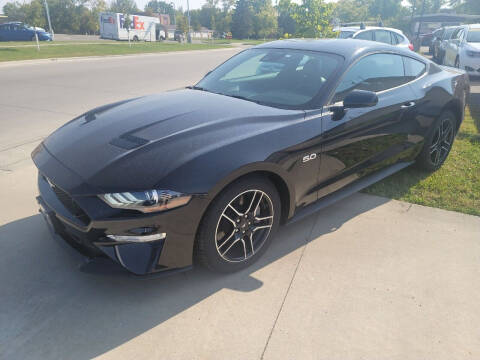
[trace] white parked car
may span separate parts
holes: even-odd
[[[369,26],[365,27],[343,27],[339,29],[340,32],[338,38],[351,38],[358,39],[375,41],[389,44],[400,47],[407,48],[413,51],[413,46],[410,42],[408,38],[404,35],[402,31],[397,29],[384,27],[376,27]]]
[[[466,70],[471,75],[480,75],[480,24],[471,24],[458,27],[454,32],[445,47],[444,65],[451,66]]]

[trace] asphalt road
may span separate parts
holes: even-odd
[[[377,359],[480,359],[480,287],[476,285],[480,276],[480,218],[361,194],[355,195],[297,223],[282,228],[265,257],[252,267],[236,274],[220,276],[199,268],[163,279],[142,280],[111,274],[98,275],[88,267],[80,271],[77,263],[52,240],[34,201],[36,193],[36,172],[28,153],[47,134],[76,115],[95,106],[122,99],[185,86],[194,82],[210,69],[237,51],[225,50],[72,61],[41,62],[37,64],[0,66],[0,289],[0,359],[86,359],[96,357],[104,359]]]

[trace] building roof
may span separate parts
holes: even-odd
[[[423,15],[423,18],[419,15],[411,17],[409,16],[404,18],[413,22],[418,21],[422,18],[422,22],[460,22],[470,20],[480,19],[480,15],[459,14],[449,13],[436,13],[432,14],[427,14]]]

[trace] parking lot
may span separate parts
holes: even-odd
[[[29,64],[0,64],[0,196],[2,207],[0,214],[0,359],[86,359],[96,357],[107,359],[370,359],[480,359],[480,289],[476,284],[480,274],[480,218],[359,193],[296,223],[283,227],[266,255],[252,267],[232,275],[217,275],[200,268],[165,278],[142,279],[114,273],[98,274],[88,266],[81,272],[77,262],[52,240],[36,205],[36,172],[29,153],[51,131],[77,115],[96,106],[126,98],[183,87],[192,84],[212,68],[237,52],[239,48],[95,59],[45,61]],[[480,82],[473,81],[473,101],[479,102]]]

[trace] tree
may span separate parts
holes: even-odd
[[[233,10],[231,29],[233,37],[241,39],[250,37],[253,33],[253,8],[250,0],[237,0],[234,11]]]
[[[452,6],[459,12],[470,14],[476,14],[480,15],[480,1],[476,0],[451,0],[450,5]]]
[[[18,2],[14,2],[8,3],[4,6],[3,10],[10,20],[23,22],[32,26],[42,27],[45,28],[46,26],[46,19],[44,10],[43,5],[39,0],[34,0],[31,2],[22,4]]]
[[[378,19],[386,20],[391,18],[395,16],[400,11],[401,5],[401,0],[373,0],[370,4],[368,11],[370,17]]]
[[[185,34],[188,32],[188,24],[186,16],[184,16],[183,12],[178,11],[176,15],[176,29],[182,33]]]
[[[333,14],[334,18],[338,19],[344,23],[365,21],[369,19],[370,15],[369,10],[371,6],[370,6],[373,0],[339,0],[335,7]]]
[[[132,27],[132,21],[129,14],[128,13],[124,13],[126,14],[123,14],[124,20],[123,27],[125,30],[126,28],[129,32]]]
[[[269,37],[276,34],[278,29],[278,25],[276,13],[271,3],[271,0],[252,0],[252,6],[254,11],[253,20],[253,36],[256,38],[262,38]]]
[[[147,13],[153,16],[153,13],[164,14],[168,14],[170,18],[170,23],[174,23],[175,10],[173,5],[164,1],[158,0],[150,0],[147,4],[144,9],[146,14]]]
[[[291,15],[296,22],[296,34],[294,35],[310,38],[329,37],[333,36],[330,24],[330,20],[332,17],[334,7],[331,3],[327,3],[322,0],[303,0],[301,5],[294,6],[294,13]]]
[[[109,11],[126,14],[134,14],[140,11],[137,7],[135,0],[113,0],[113,1],[110,5]]]
[[[290,34],[296,34],[296,22],[293,18],[292,15],[295,11],[296,4],[294,4],[289,0],[280,0],[277,7],[278,15],[278,25],[279,31],[281,35]]]

